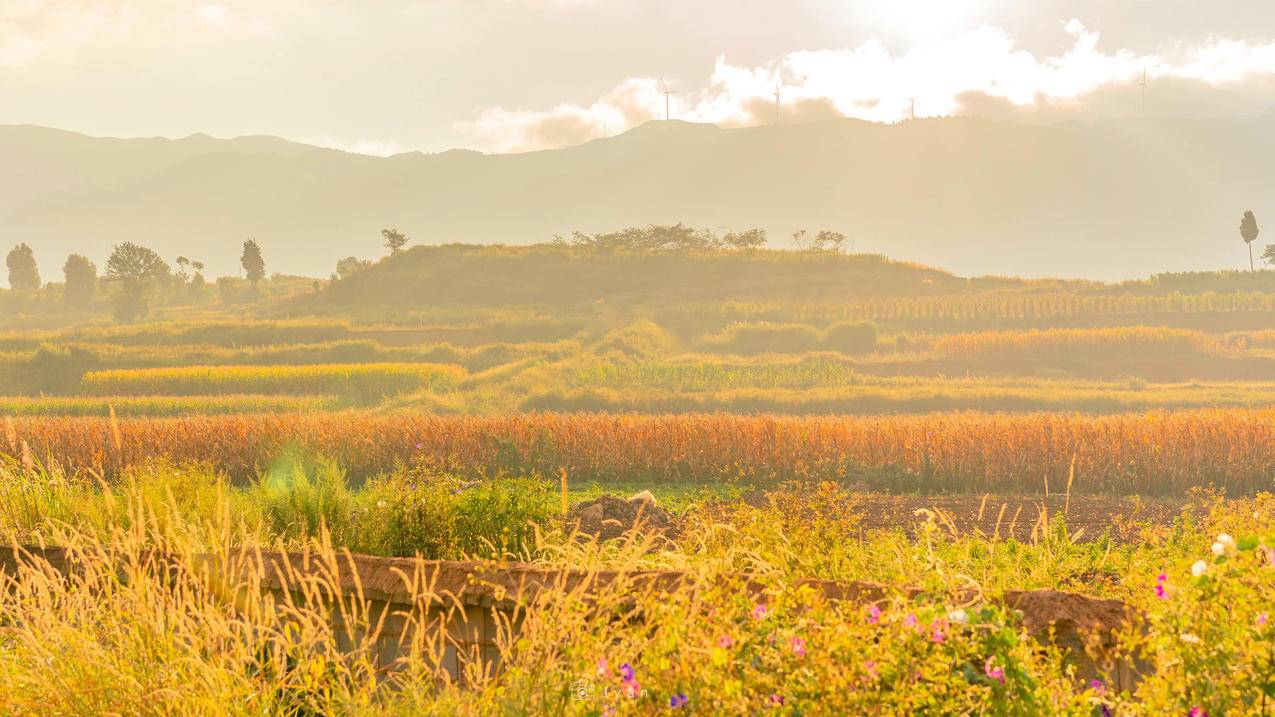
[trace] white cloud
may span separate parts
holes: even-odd
[[[1254,81],[1269,82],[1275,74],[1275,42],[1256,44],[1217,37],[1162,55],[1124,51],[1105,52],[1098,47],[1099,35],[1074,19],[1063,26],[1072,39],[1070,49],[1057,57],[1038,57],[1016,46],[1012,35],[992,25],[916,46],[901,54],[891,53],[882,42],[873,39],[852,48],[794,52],[764,66],[738,66],[720,56],[704,88],[672,97],[674,118],[736,126],[773,121],[775,84],[779,82],[785,121],[841,116],[888,122],[906,118],[913,97],[918,117],[962,113],[973,96],[1026,111],[1084,107],[1086,97],[1098,91],[1137,82],[1145,69],[1151,82],[1177,79],[1215,87]],[[457,127],[481,148],[498,151],[517,151],[562,146],[601,136],[604,125],[612,134],[663,115],[663,100],[655,78],[630,78],[590,104],[565,103],[544,111],[490,107]]]

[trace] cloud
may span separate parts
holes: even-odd
[[[1192,46],[1177,46],[1159,54],[1140,54],[1124,49],[1108,52],[1099,49],[1099,34],[1073,19],[1063,26],[1071,45],[1059,56],[1039,57],[1017,46],[1013,37],[1000,27],[986,26],[914,47],[901,54],[892,53],[880,40],[872,39],[852,48],[792,52],[764,66],[736,66],[720,55],[704,87],[671,97],[674,118],[729,126],[752,125],[774,121],[774,89],[780,85],[782,120],[790,122],[841,116],[891,123],[907,117],[914,97],[918,117],[981,113],[1050,119],[1090,115],[1097,104],[1120,115],[1140,112],[1138,84],[1146,71],[1151,95],[1157,95],[1160,111],[1204,108],[1174,98],[1193,96],[1237,98],[1250,89],[1268,93],[1266,102],[1274,101],[1275,42],[1257,43],[1214,37]],[[475,119],[456,127],[483,150],[518,151],[564,146],[628,128],[663,115],[663,98],[655,78],[629,78],[606,95],[586,104],[567,103],[542,111],[495,107],[480,111]]]

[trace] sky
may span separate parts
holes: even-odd
[[[271,135],[368,154],[471,148],[489,152],[516,152],[565,146],[620,132],[664,114],[666,86],[672,118],[736,126],[850,116],[889,123],[907,117],[970,114],[1042,121],[1137,115],[1245,116],[1275,107],[1275,2],[1264,0],[384,0],[0,0],[0,124],[31,123],[105,136]]]

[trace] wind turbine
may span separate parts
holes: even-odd
[[[775,100],[775,123],[780,124],[781,87],[778,81],[775,86],[774,96]]]
[[[664,80],[661,77],[660,82],[665,101],[666,116],[665,118],[667,122],[670,118],[670,103],[669,101],[670,95],[678,94],[678,92],[670,90]]]
[[[1141,89],[1141,103],[1142,114],[1145,118],[1146,112],[1146,95],[1148,84],[1146,67],[1144,67],[1141,81],[1139,85]]]

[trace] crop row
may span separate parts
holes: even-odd
[[[472,476],[521,474],[551,476],[564,469],[574,481],[760,481],[833,479],[915,490],[1037,492],[1047,485],[1062,492],[1074,462],[1075,491],[1127,494],[1181,494],[1193,487],[1212,484],[1236,494],[1271,489],[1275,477],[1275,410],[1205,409],[1177,412],[1104,416],[1033,414],[1016,416],[976,413],[844,418],[706,415],[660,416],[585,414],[531,414],[482,417],[377,414],[365,412],[225,416],[173,419],[7,418],[0,448],[58,461],[71,468],[93,467],[110,473],[163,455],[177,461],[206,461],[239,478],[252,477],[289,447],[301,446],[335,460],[356,476],[376,475],[409,464]]]
[[[202,415],[240,413],[270,413],[332,410],[341,406],[339,400],[328,396],[248,395],[226,395],[190,396],[175,397],[169,396],[44,397],[0,397],[0,415],[23,416],[108,416],[112,409],[120,416],[176,416],[198,414]]]
[[[431,364],[322,364],[318,365],[251,366],[196,366],[96,371],[85,374],[81,382],[84,394],[97,396],[196,395],[232,393],[311,395],[316,394],[361,397],[369,400],[404,392],[451,387],[467,373],[459,366]]]

